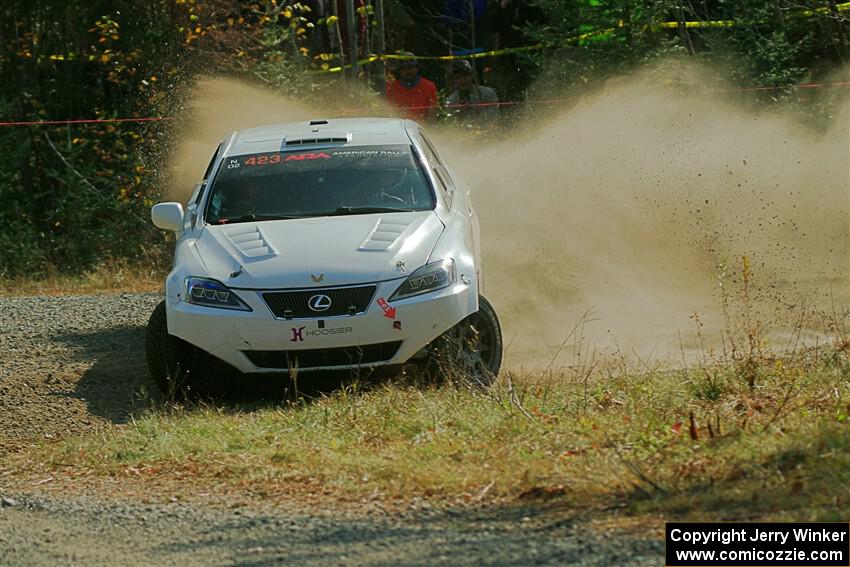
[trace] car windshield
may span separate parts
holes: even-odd
[[[305,151],[285,151],[242,155],[225,158],[213,185],[206,213],[206,221],[212,224],[382,212],[429,210],[435,206],[433,193],[409,145],[380,145]]]

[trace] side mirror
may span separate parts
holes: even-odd
[[[166,202],[154,205],[151,210],[151,218],[154,225],[159,229],[176,232],[180,232],[184,230],[184,213],[182,205],[176,202]]]

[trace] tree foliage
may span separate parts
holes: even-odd
[[[0,170],[0,265],[0,276],[48,269],[81,270],[104,256],[134,256],[153,234],[144,218],[155,194],[156,162],[154,153],[138,151],[147,143],[156,148],[153,138],[162,138],[166,130],[162,124],[104,122],[91,124],[5,126],[0,129],[0,150],[11,167]],[[13,2],[0,8],[0,112],[6,121],[47,121],[73,119],[101,119],[158,116],[173,109],[176,103],[170,98],[179,77],[182,49],[191,38],[192,6],[172,1],[86,1],[68,2]]]
[[[0,149],[10,167],[0,170],[0,277],[52,270],[78,272],[107,257],[137,257],[160,246],[163,236],[149,224],[149,208],[161,194],[162,172],[174,133],[168,121],[108,122],[113,119],[172,117],[181,107],[181,94],[191,88],[195,73],[242,73],[283,89],[309,88],[303,70],[310,61],[305,43],[315,25],[308,21],[309,6],[268,0],[244,2],[237,0],[10,0],[0,5],[0,115],[5,122],[34,122],[95,119],[107,122],[0,126]]]
[[[734,82],[747,87],[783,87],[828,76],[848,61],[848,27],[850,11],[831,0],[573,0],[534,0],[546,15],[546,23],[528,25],[525,32],[537,40],[560,48],[555,57],[548,56],[545,61],[554,63],[567,83],[582,84],[626,71],[659,57],[674,54],[686,54],[698,60],[722,63]]]
[[[346,80],[344,74],[321,76],[310,74],[349,60],[338,15],[326,3],[320,16],[313,7],[319,3],[268,0],[7,0],[0,7],[0,116],[3,122],[172,116],[180,109],[181,95],[197,71],[246,74],[278,89],[308,97],[323,76],[332,81]],[[549,46],[533,54],[481,62],[484,67],[509,62],[497,90],[517,97],[544,67],[565,79],[559,83],[577,89],[670,53],[727,63],[730,78],[743,86],[781,87],[824,78],[847,62],[849,12],[834,0],[530,0],[544,17],[516,23],[520,37]],[[148,208],[160,194],[161,172],[172,139],[169,122],[103,122],[88,124],[0,126],[0,147],[7,167],[0,169],[0,277],[50,270],[79,271],[106,257],[137,257],[163,238],[148,224]],[[433,56],[434,43],[423,42],[440,26],[440,0],[426,2],[388,2],[386,28],[393,45]],[[356,0],[365,55],[377,24],[373,0]],[[432,62],[426,71],[438,76],[443,64]]]

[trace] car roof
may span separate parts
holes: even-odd
[[[305,121],[274,124],[250,128],[234,132],[227,142],[223,157],[239,155],[324,147],[348,147],[370,145],[391,145],[402,144],[409,145],[411,141],[406,130],[407,125],[416,125],[412,121],[394,118],[335,118],[333,119],[316,119]]]

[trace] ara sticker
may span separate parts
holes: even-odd
[[[395,319],[396,313],[396,307],[390,307],[388,303],[385,298],[382,297],[377,300],[377,303],[384,313],[384,316],[388,318]]]
[[[331,159],[330,155],[324,152],[314,152],[310,153],[291,154],[284,157],[280,154],[271,154],[255,155],[244,159],[242,164],[249,167],[278,164],[282,162],[298,161],[320,159]],[[228,164],[228,170],[240,166],[238,165],[232,166]]]
[[[401,331],[402,329],[402,323],[400,320],[396,320],[394,321],[393,322],[393,329]]]
[[[325,159],[329,159],[332,157],[330,155],[324,152],[318,152],[320,153],[315,153],[293,154],[286,157],[285,161],[300,161],[304,160]]]

